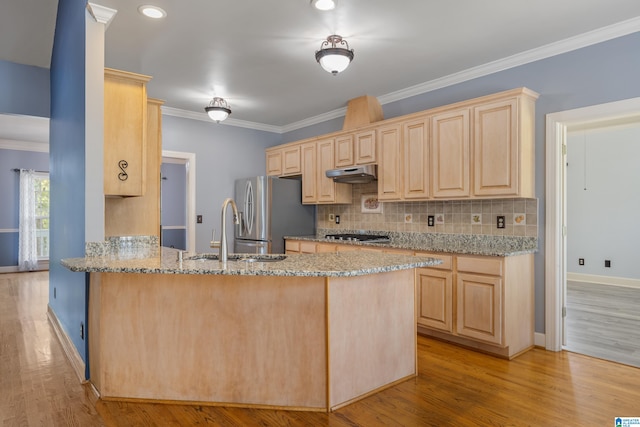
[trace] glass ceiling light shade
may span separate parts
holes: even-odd
[[[226,101],[222,98],[218,97],[214,97],[210,103],[205,109],[205,110],[210,118],[218,123],[226,119],[231,113],[230,107]]]
[[[348,67],[354,56],[354,52],[353,49],[349,50],[348,43],[338,35],[332,35],[322,42],[320,50],[316,51],[315,56],[318,63],[327,71],[335,75],[343,71]]]
[[[157,19],[163,18],[167,16],[166,12],[162,9],[156,6],[150,5],[143,5],[139,6],[138,11],[142,14],[150,18]]]
[[[335,9],[337,2],[337,0],[311,0],[311,2],[312,6],[319,10],[323,11],[327,11]]]

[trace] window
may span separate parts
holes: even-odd
[[[34,182],[36,225],[36,230],[37,252],[38,260],[49,260],[49,218],[50,196],[50,188],[49,175],[45,173],[36,173]]]

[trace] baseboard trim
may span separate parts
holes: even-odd
[[[587,274],[573,273],[567,272],[567,281],[573,281],[582,282],[604,284],[602,285],[619,286],[640,289],[640,280],[627,278],[608,276],[595,275]]]
[[[47,316],[62,347],[64,352],[79,380],[83,384],[87,382],[85,375],[86,367],[85,363],[72,342],[62,327],[57,317],[49,305],[47,311]]]
[[[546,337],[544,333],[540,333],[536,332],[534,334],[534,344],[537,348],[538,347],[546,348]]]

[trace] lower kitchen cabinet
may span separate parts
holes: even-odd
[[[449,333],[453,333],[453,285],[452,256],[428,253],[416,253],[416,255],[436,258],[441,260],[443,264],[429,268],[422,268],[416,269],[416,301],[417,323],[419,325],[442,331]]]

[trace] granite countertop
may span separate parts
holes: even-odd
[[[289,254],[284,260],[275,262],[266,262],[228,261],[225,267],[218,260],[206,259],[188,260],[197,254],[183,252],[183,261],[178,260],[179,250],[161,247],[153,249],[124,251],[114,254],[65,259],[61,261],[63,266],[74,272],[137,273],[150,274],[195,274],[220,275],[292,276],[325,277],[350,277],[437,265],[442,261],[433,258],[402,255],[359,252],[349,252],[306,254]]]
[[[512,256],[536,253],[538,246],[537,238],[533,237],[479,235],[448,234],[442,233],[416,233],[365,231],[366,234],[389,235],[390,243],[374,243],[332,240],[324,238],[325,234],[338,233],[361,233],[363,230],[337,230],[319,229],[317,234],[313,236],[286,236],[284,239],[313,241],[323,243],[338,243],[342,244],[383,248],[403,249],[407,250],[490,256]]]

